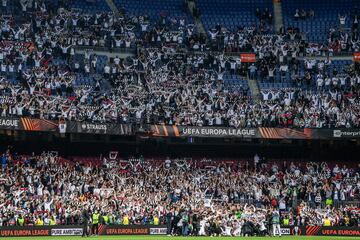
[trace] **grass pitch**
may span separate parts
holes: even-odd
[[[56,236],[42,237],[10,237],[2,238],[0,239],[17,240],[31,239],[48,240],[59,240],[57,239],[64,240],[96,239],[113,240],[150,240],[182,240],[186,239],[201,240],[208,240],[213,239],[211,240],[222,239],[220,240],[226,239],[230,240],[232,239],[267,240],[271,239],[292,240],[308,240],[312,239],[319,240],[351,240],[360,239],[360,237],[350,237],[342,236],[344,237],[324,236],[293,236],[271,237],[175,237],[147,235],[148,236],[135,236],[96,236],[84,237],[72,236],[64,236],[60,237]]]

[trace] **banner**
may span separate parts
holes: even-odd
[[[37,119],[25,117],[17,118],[0,118],[0,129],[12,130],[35,131],[55,132],[66,133],[75,133],[98,134],[121,135],[130,135],[134,134],[131,124],[119,124],[97,123],[80,122],[68,121],[65,123],[61,123],[54,121],[42,119]]]
[[[148,136],[157,137],[207,137],[230,138],[248,138],[271,139],[302,139],[306,140],[317,139],[332,139],[336,140],[345,139],[360,139],[360,129],[352,128],[333,129],[299,128],[272,128],[268,127],[252,128],[237,128],[214,126],[205,126],[207,127],[193,126],[163,125],[147,125],[146,127]],[[133,128],[133,124],[94,123],[69,121],[60,123],[56,121],[30,118],[26,117],[16,118],[9,117],[9,118],[0,117],[0,129],[9,130],[32,131],[38,131],[64,133],[102,134],[105,135],[127,135],[144,134],[143,130]]]
[[[167,233],[167,228],[165,227],[159,227],[155,228],[150,228],[149,234],[152,235],[166,235]]]
[[[2,129],[19,130],[20,128],[20,119],[3,118],[0,118],[0,129]]]
[[[58,131],[58,123],[53,121],[42,119],[36,119],[23,117],[22,119],[21,117],[22,129],[20,130],[33,131]]]
[[[107,225],[101,230],[103,231],[99,231],[100,235],[162,235],[166,234],[166,230],[167,230],[166,226],[158,225],[160,226],[148,225],[126,225],[128,226],[120,225]]]
[[[359,138],[360,136],[360,129],[340,129],[336,130],[332,130],[333,134],[332,136],[335,138]]]
[[[9,41],[5,40],[7,41],[1,41],[0,44],[0,48],[8,48],[13,47],[18,51],[22,52],[27,51],[29,53],[31,53],[33,50],[35,46],[33,42],[15,41]]]
[[[0,227],[0,237],[17,237],[40,236],[80,236],[83,232],[83,226],[79,225],[57,225],[53,226],[26,226],[22,227],[16,226]],[[166,226],[162,225],[154,226],[156,225],[130,225],[126,226],[122,225],[105,225],[99,224],[99,234],[102,235],[162,235],[166,234]],[[344,227],[336,226],[332,227],[314,226],[300,226],[298,228],[297,235],[314,236],[360,236],[360,227]],[[294,227],[288,228],[280,228],[282,235],[286,235],[290,234],[295,235],[296,233]]]
[[[219,127],[215,126],[211,127],[186,126],[152,125],[150,128],[150,136],[167,137],[204,137],[237,138],[250,138],[273,139],[339,139],[344,138],[353,139],[360,138],[360,129],[314,129],[306,128],[302,129],[290,128],[271,128],[267,127],[253,128],[241,128],[237,129],[235,128]]]
[[[46,228],[38,227],[40,228],[34,227],[8,227],[4,229],[4,227],[1,227],[0,230],[0,237],[13,237],[32,236],[50,236],[50,229]]]
[[[20,117],[22,118],[0,118],[0,129],[16,130],[35,131],[57,131],[58,129],[58,125],[56,122],[48,120],[42,119],[36,119],[24,117]]]
[[[53,226],[26,226],[22,227],[16,226],[0,227],[0,237],[16,237],[39,236],[81,236],[83,233],[83,226],[79,225],[57,225]],[[152,225],[130,225],[126,226],[122,225],[107,225],[99,224],[99,235],[166,235],[166,226],[160,225],[156,226]]]
[[[132,125],[130,124],[118,124],[102,123],[98,123],[76,122],[67,122],[66,127],[66,132],[69,133],[77,133],[98,134],[119,135],[130,135],[134,134],[132,130]]]
[[[354,52],[353,57],[353,59],[355,62],[360,61],[360,52]]]
[[[153,136],[176,137],[245,137],[249,138],[258,136],[258,131],[255,129],[240,129],[221,127],[207,127],[185,126],[178,126],[154,125],[150,127]]]
[[[300,226],[298,230],[298,235],[315,236],[360,236],[360,228],[358,227],[347,227],[333,226],[329,227],[319,226]],[[293,226],[291,232],[293,235],[295,234]]]
[[[66,229],[63,228],[59,229],[51,229],[51,236],[82,236],[83,232],[83,228],[70,228]]]
[[[252,53],[244,53],[240,54],[240,59],[242,63],[246,62],[248,63],[252,63],[256,62],[256,55]]]
[[[289,235],[291,234],[291,230],[290,227],[281,227],[280,229],[281,235]],[[277,228],[275,231],[276,236],[277,235],[279,235],[279,231]]]
[[[82,226],[25,226],[21,227],[17,226],[7,226],[3,227],[4,226],[0,227],[0,237],[18,237],[25,236],[23,237],[30,236],[77,236],[82,235],[83,231],[83,230]]]

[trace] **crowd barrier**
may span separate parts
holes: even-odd
[[[16,237],[39,236],[81,236],[83,233],[83,226],[79,225],[56,225],[54,226],[26,226],[22,227],[18,226],[14,226],[0,227],[0,237]],[[127,226],[121,225],[99,225],[99,235],[166,235],[166,226],[160,225],[153,226],[151,225],[131,225]]]
[[[26,226],[22,227],[16,226],[0,227],[0,237],[16,237],[39,236],[81,236],[83,233],[83,226],[79,225],[68,225],[64,226],[60,225],[54,226]],[[282,235],[288,235],[319,236],[360,236],[360,227],[337,227],[309,226],[300,226],[296,232],[295,227],[282,227],[280,230]],[[127,226],[119,225],[99,225],[99,235],[166,235],[166,225],[131,225]]]

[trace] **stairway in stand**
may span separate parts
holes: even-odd
[[[248,76],[246,79],[248,83],[248,85],[250,89],[253,100],[257,103],[261,100],[261,96],[259,87],[257,82],[256,79],[250,79]]]
[[[118,16],[119,15],[119,11],[115,4],[114,4],[113,0],[106,0],[106,2],[112,11],[113,12],[115,13],[115,16]]]
[[[279,31],[282,26],[283,28],[283,16],[282,11],[281,0],[273,0],[274,19],[275,29],[277,31]]]

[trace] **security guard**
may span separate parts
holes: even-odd
[[[108,222],[109,220],[109,225],[112,225],[114,222],[114,217],[110,212],[108,215],[108,220],[109,218]]]
[[[36,221],[35,224],[37,226],[43,226],[44,224],[43,220],[42,220],[41,216],[39,216]]]
[[[18,219],[17,217],[17,225],[20,226],[24,226],[25,219],[24,219],[22,215],[19,215]]]
[[[94,235],[98,235],[98,229],[99,219],[100,215],[96,209],[95,211],[92,215],[92,234]]]
[[[109,223],[109,217],[105,212],[102,217],[103,219],[103,223],[106,225],[110,224]]]
[[[283,225],[285,226],[289,226],[290,224],[290,220],[288,216],[285,216],[283,220]]]
[[[52,225],[56,225],[56,221],[55,216],[51,216],[49,223],[49,225],[54,226]]]
[[[159,225],[159,217],[157,216],[155,216],[153,222],[154,220],[154,225]]]
[[[126,213],[123,217],[123,225],[129,225],[129,218],[127,214]]]
[[[323,221],[323,226],[331,226],[331,219],[330,221],[329,217],[326,217]]]

